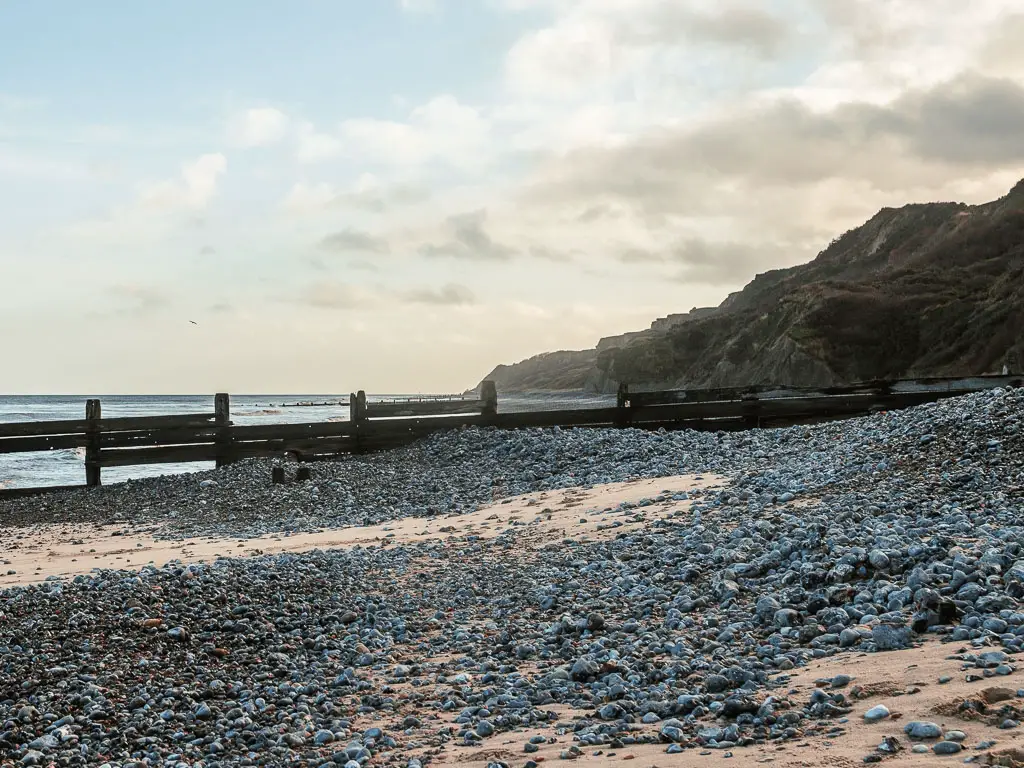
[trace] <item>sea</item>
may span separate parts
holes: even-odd
[[[86,400],[95,396],[101,400],[103,417],[150,416],[213,412],[213,396],[183,395],[158,396],[154,395],[60,395],[0,396],[0,423],[84,418]],[[264,395],[231,395],[231,419],[235,425],[248,425],[344,421],[349,419],[348,394]],[[84,484],[84,449],[43,452],[0,454],[0,488],[10,488]],[[499,395],[498,412],[614,406],[615,396],[566,393]],[[206,470],[213,467],[213,462],[198,462],[105,468],[102,474],[104,485],[133,479]],[[394,394],[367,397],[370,401],[419,395]]]

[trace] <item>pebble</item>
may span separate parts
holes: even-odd
[[[948,755],[955,754],[961,751],[962,747],[958,742],[952,741],[942,741],[935,744],[932,749],[935,754]]]
[[[865,721],[870,722],[876,722],[888,718],[890,715],[890,710],[884,705],[876,705],[865,712],[864,717]]]
[[[939,725],[933,722],[923,721],[911,721],[904,728],[904,733],[915,739],[933,739],[940,738],[943,734],[942,730]]]

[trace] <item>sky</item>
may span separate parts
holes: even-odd
[[[1024,174],[1024,12],[1020,0],[346,0],[173,2],[1,0],[0,5],[0,393],[447,392],[470,388],[495,366],[546,351],[593,347],[600,337],[645,328],[657,317],[717,303],[761,272],[810,260],[837,235],[864,222],[881,207],[939,200],[981,203],[1004,195]]]

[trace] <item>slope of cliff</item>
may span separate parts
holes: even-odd
[[[837,238],[810,263],[759,275],[741,291],[731,295],[713,312],[693,314],[683,321],[635,335],[623,344],[576,354],[572,376],[558,377],[554,368],[535,366],[529,383],[539,389],[552,389],[554,384],[612,392],[621,380],[635,387],[664,388],[774,384],[821,386],[868,379],[938,375],[969,375],[1000,370],[1005,364],[1017,372],[1024,364],[1024,180],[1004,198],[978,207],[955,203],[918,204],[884,209],[863,225]],[[582,371],[588,353],[595,355],[592,369]],[[505,379],[516,380],[516,366],[507,366]]]

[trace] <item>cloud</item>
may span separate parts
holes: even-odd
[[[414,205],[428,200],[431,192],[426,187],[410,184],[396,184],[392,186],[385,186],[376,181],[370,182],[361,179],[352,191],[339,192],[333,202],[341,206],[373,213],[384,213],[396,208]]]
[[[294,214],[305,214],[316,213],[335,208],[347,208],[369,213],[382,214],[392,210],[417,204],[429,200],[430,192],[426,187],[408,184],[385,185],[369,174],[365,174],[346,190],[327,182],[312,183],[296,181],[282,202],[282,209]]]
[[[232,118],[228,125],[228,140],[232,145],[247,148],[266,146],[281,142],[286,136],[290,126],[290,119],[285,113],[273,107],[261,107],[248,109]]]
[[[383,298],[379,291],[350,283],[334,281],[322,281],[309,286],[298,299],[299,302],[316,308],[345,310],[360,309],[370,309],[380,305]]]
[[[908,92],[889,104],[847,103],[825,111],[815,111],[791,97],[742,107],[713,121],[661,130],[611,148],[588,148],[554,161],[542,172],[542,180],[524,191],[523,199],[539,206],[571,202],[578,206],[621,204],[650,216],[705,216],[720,213],[723,200],[719,193],[741,190],[747,196],[774,186],[808,186],[834,179],[861,181],[881,190],[904,190],[929,181],[936,183],[957,174],[989,172],[1024,162],[1024,144],[1019,139],[1019,126],[1024,124],[1024,87],[1011,81],[966,74],[936,87]]]
[[[334,185],[326,182],[310,183],[299,181],[292,186],[282,202],[281,207],[288,212],[298,214],[304,214],[321,211],[337,200],[339,192]]]
[[[216,193],[219,177],[226,171],[227,163],[225,156],[219,153],[212,153],[201,156],[193,162],[183,166],[179,178],[162,181],[144,188],[139,198],[139,205],[144,208],[165,210],[198,209],[205,207]]]
[[[619,42],[632,45],[659,44],[721,45],[746,50],[761,58],[773,58],[779,55],[785,43],[790,40],[791,32],[784,20],[759,8],[740,5],[724,5],[712,12],[693,9],[678,0],[672,0],[653,4],[648,14],[631,14],[617,30],[616,38]]]
[[[343,310],[388,310],[400,305],[427,305],[439,307],[460,307],[475,305],[477,300],[473,292],[466,286],[456,283],[448,283],[438,288],[420,287],[405,289],[396,289],[380,285],[371,287],[340,281],[321,281],[308,286],[298,298],[297,302],[322,309]]]
[[[1010,77],[1024,78],[1024,47],[1020,44],[1024,36],[1024,13],[1017,13],[1008,16],[992,29],[986,37],[980,49],[979,62],[988,72]]]
[[[573,255],[571,252],[560,250],[546,245],[536,244],[529,248],[529,254],[534,258],[545,261],[563,263],[567,263],[573,261]]]
[[[420,246],[420,254],[429,257],[448,257],[462,259],[484,261],[507,261],[517,254],[517,250],[494,240],[486,231],[484,226],[487,219],[487,210],[482,209],[475,211],[452,216],[447,219],[446,226],[449,237],[440,243],[430,243]]]
[[[123,283],[109,286],[108,293],[116,303],[114,311],[121,314],[145,314],[162,308],[170,304],[170,299],[165,292],[152,286],[130,283]]]
[[[300,127],[297,134],[297,159],[303,163],[312,163],[321,162],[339,156],[343,150],[343,142],[338,138],[328,133],[318,132],[311,123],[303,123]]]
[[[770,267],[787,266],[794,262],[792,257],[787,258],[785,246],[768,243],[754,244],[735,242],[714,242],[693,238],[677,244],[671,251],[671,259],[683,266],[673,279],[679,282],[718,285],[735,285],[737,275],[744,275],[749,279],[757,272],[764,271]]]
[[[358,252],[387,253],[391,250],[387,239],[349,228],[325,236],[319,243],[319,249],[339,253]]]
[[[443,306],[462,306],[476,304],[476,297],[470,289],[460,284],[450,283],[438,289],[423,288],[407,291],[401,294],[404,301],[415,304],[425,304]]]
[[[479,170],[481,163],[485,162],[492,148],[489,144],[490,123],[478,109],[463,104],[451,94],[443,94],[412,110],[407,121],[403,122],[365,118],[345,120],[340,127],[340,135],[347,156],[363,161],[407,168],[433,162],[441,162],[457,168]]]
[[[120,243],[126,240],[159,236],[175,226],[202,226],[202,217],[196,215],[208,206],[217,192],[220,178],[227,170],[227,161],[222,153],[209,153],[183,165],[178,176],[142,185],[133,201],[114,207],[106,216],[77,223],[69,227],[70,234],[77,238],[112,240]]]
[[[702,57],[718,54],[724,61],[711,75],[717,78],[723,71],[737,69],[736,54],[745,52],[760,59],[779,58],[791,36],[792,20],[775,16],[752,3],[722,2],[711,12],[685,0],[568,0],[550,3],[512,2],[511,7],[517,11],[529,6],[548,5],[555,15],[551,24],[523,35],[509,50],[505,63],[506,82],[514,92],[540,97],[566,97],[591,88],[602,89],[619,83],[624,78],[649,78],[657,73],[681,75]]]

